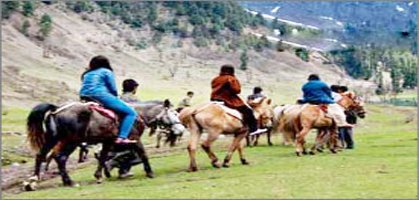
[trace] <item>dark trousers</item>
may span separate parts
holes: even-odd
[[[249,128],[249,132],[253,132],[257,130],[257,121],[253,113],[253,110],[247,106],[244,105],[236,108],[241,114],[242,112],[244,124],[247,124]]]
[[[354,148],[353,133],[353,128],[349,127],[340,127],[339,130],[339,138],[342,143],[343,146],[346,146],[346,148],[350,148],[350,149]]]
[[[215,99],[211,98],[211,101],[217,101],[224,102],[225,105],[230,108],[238,110],[243,116],[243,123],[249,127],[249,131],[250,133],[255,131],[259,128],[258,127],[257,121],[254,115],[253,110],[249,107],[245,105],[237,107],[226,104],[223,100]]]

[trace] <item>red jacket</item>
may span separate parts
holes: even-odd
[[[229,74],[225,74],[221,73],[220,75],[212,80],[211,85],[212,87],[211,100],[219,100],[224,101],[225,105],[229,107],[236,108],[245,105],[245,104],[242,100],[238,95],[241,91],[241,87],[239,82],[237,78],[233,75]]]

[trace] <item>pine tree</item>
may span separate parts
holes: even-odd
[[[42,37],[42,39],[45,39],[49,35],[52,30],[52,19],[48,14],[44,14],[41,18],[40,25],[40,30]]]
[[[34,11],[34,3],[31,1],[24,1],[23,6],[22,4],[23,15],[26,16],[32,16]]]
[[[247,50],[243,50],[243,52],[241,54],[240,59],[241,63],[240,65],[240,69],[244,71],[247,70],[247,63],[249,59],[249,58],[247,54]]]

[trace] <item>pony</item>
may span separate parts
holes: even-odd
[[[241,114],[237,115],[227,111],[229,109],[238,113],[238,111],[229,108],[223,109],[221,106],[214,102],[210,102],[184,108],[180,113],[179,117],[181,121],[188,129],[190,133],[190,139],[187,147],[190,159],[190,163],[188,171],[193,172],[198,170],[195,156],[199,140],[203,131],[206,130],[208,134],[207,140],[203,142],[201,146],[208,155],[211,161],[212,166],[219,169],[221,166],[216,155],[211,148],[211,144],[218,138],[221,133],[226,135],[231,134],[235,136],[229,147],[228,152],[222,164],[223,167],[229,167],[229,163],[235,150],[237,149],[239,153],[241,163],[245,165],[249,164],[244,155],[243,145],[241,143],[242,139],[245,138],[248,133],[248,128],[244,126],[240,118]],[[271,99],[265,97],[251,106],[254,107],[255,117],[258,119],[264,118],[265,113],[271,103]]]
[[[148,101],[140,104],[136,104],[133,106],[138,113],[141,113],[144,119],[146,126],[150,128],[149,136],[151,136],[158,131],[156,136],[157,140],[156,148],[160,148],[161,140],[164,135],[166,138],[165,143],[170,143],[171,147],[175,146],[176,141],[180,140],[185,130],[185,128],[182,124],[179,119],[179,113],[174,109],[172,107],[171,103],[166,99],[164,102],[160,101]]]
[[[28,190],[35,190],[36,182],[40,180],[40,170],[42,162],[45,162],[47,154],[54,148],[59,153],[54,154],[54,158],[57,164],[64,186],[78,186],[69,176],[66,169],[66,163],[71,153],[83,142],[90,144],[95,144],[102,143],[103,148],[99,157],[99,166],[95,175],[96,179],[101,179],[101,173],[97,173],[104,167],[106,157],[108,153],[114,146],[118,146],[113,142],[117,136],[119,123],[118,116],[95,103],[91,102],[88,103],[75,102],[58,107],[55,105],[47,103],[42,103],[34,107],[29,114],[27,121],[27,138],[30,144],[31,148],[37,152],[35,159],[35,168],[33,176],[29,178],[29,183],[24,187]],[[147,177],[153,178],[154,174],[151,167],[143,145],[140,139],[145,127],[141,119],[138,119],[130,133],[130,138],[138,141],[137,143],[126,145],[135,150],[141,158]]]
[[[296,152],[297,156],[301,156],[301,154],[307,154],[307,153],[304,147],[305,139],[304,139],[311,129],[315,128],[319,130],[316,138],[316,142],[309,153],[313,155],[315,154],[314,150],[322,151],[318,148],[326,142],[329,142],[329,148],[332,153],[336,153],[337,139],[337,126],[333,119],[327,115],[320,105],[302,104],[304,105],[286,105],[278,106],[274,108],[275,117],[273,130],[283,132],[283,140],[284,144],[290,144],[295,141],[296,147]],[[342,94],[342,99],[337,102],[344,110],[354,110],[360,118],[364,118],[366,113],[361,98],[356,96],[354,92],[350,92]]]

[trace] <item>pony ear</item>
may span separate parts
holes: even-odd
[[[268,99],[267,102],[268,105],[271,105],[271,99]]]
[[[171,104],[169,100],[170,99],[165,99],[163,106],[167,108],[169,108]]]

